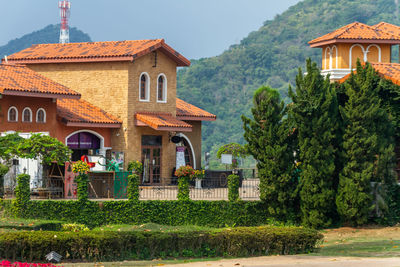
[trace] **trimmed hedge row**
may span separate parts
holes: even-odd
[[[24,212],[23,217],[28,218],[32,218],[54,220],[86,224],[91,227],[107,224],[141,224],[149,222],[166,225],[195,225],[219,227],[224,226],[254,226],[266,224],[268,220],[268,213],[265,205],[261,202],[249,202],[239,201],[235,202],[221,201],[189,201],[185,202],[181,201],[114,201],[98,202],[92,201],[86,202],[72,201],[34,200],[27,203],[27,208]],[[0,202],[0,206],[7,214],[12,214],[12,206],[8,200]]]
[[[62,255],[64,260],[78,260],[83,261],[148,259],[159,258],[233,256],[237,257],[279,254],[290,254],[311,252],[322,238],[321,234],[314,230],[297,227],[282,227],[264,226],[262,227],[241,227],[216,231],[176,232],[172,233],[154,232],[126,232],[88,231],[75,233],[67,232],[17,232],[0,234],[0,258],[14,260],[43,261],[47,253],[54,251]]]

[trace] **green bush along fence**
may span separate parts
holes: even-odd
[[[280,227],[265,226],[259,227],[234,228],[215,231],[176,232],[171,233],[155,232],[140,232],[136,231],[124,232],[97,231],[69,232],[53,232],[49,231],[0,233],[0,258],[12,260],[35,261],[45,261],[45,255],[51,251],[55,251],[63,256],[64,260],[92,261],[105,260],[143,259],[184,257],[247,256],[304,253],[312,251],[315,247],[317,242],[322,239],[322,235],[314,230],[296,227]]]
[[[82,223],[92,227],[105,224],[141,224],[151,222],[166,225],[198,225],[218,227],[235,225],[236,226],[254,226],[266,224],[268,220],[268,214],[266,205],[261,202],[257,202],[237,201],[233,202],[223,201],[189,201],[185,202],[179,201],[112,201],[99,202],[91,201],[85,202],[73,201],[33,200],[28,203],[24,213],[24,217],[29,218],[45,219],[78,223]],[[4,212],[10,215],[13,212],[9,200],[0,200],[0,206]]]

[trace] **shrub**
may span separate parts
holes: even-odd
[[[195,170],[190,166],[182,166],[177,170],[176,169],[175,174],[178,178],[178,194],[177,196],[178,200],[185,201],[189,201],[190,199],[189,193],[190,193],[189,187],[189,183],[192,178],[193,178],[195,174]]]
[[[80,202],[84,202],[88,200],[88,188],[89,178],[87,174],[85,173],[80,173],[79,175],[75,177],[75,181],[77,185],[77,197]]]
[[[15,213],[20,215],[27,210],[27,206],[30,200],[30,176],[27,174],[21,174],[17,176],[17,185],[15,190],[16,198],[14,204]]]
[[[82,231],[90,231],[88,230],[90,229],[83,224],[71,223],[69,224],[63,224],[62,226],[62,230],[65,231],[77,232]]]
[[[6,165],[0,164],[0,198],[3,198],[4,196],[4,176],[9,170],[8,166]]]
[[[141,162],[137,161],[132,161],[128,163],[128,166],[127,170],[131,172],[136,173],[138,175],[142,174],[143,172],[143,166]]]
[[[133,224],[154,223],[166,225],[192,225],[222,227],[226,225],[247,226],[255,226],[265,224],[269,218],[267,207],[263,202],[257,201],[241,201],[237,202],[219,201],[140,201],[136,202],[126,201],[113,201],[97,202],[89,201],[82,203],[72,200],[65,201],[45,200],[37,200],[29,202],[24,214],[25,218],[63,221],[67,222],[84,224],[91,228],[97,226],[105,224]],[[9,200],[1,200],[0,205],[3,212],[8,215],[14,215]]]
[[[128,199],[131,201],[138,201],[140,196],[139,186],[140,184],[140,178],[138,174],[134,173],[128,176],[128,184],[127,189]]]
[[[174,232],[167,233],[161,232],[141,232],[137,231],[127,232],[94,231],[72,232],[16,232],[0,234],[0,257],[8,259],[39,260],[44,260],[46,254],[50,251],[56,251],[66,260],[84,260],[89,261],[108,260],[141,259],[188,257],[231,256],[235,257],[280,254],[289,254],[310,252],[314,249],[316,244],[323,236],[317,231],[298,227],[285,227],[263,226],[263,227],[237,228],[214,231]]]
[[[233,174],[228,176],[228,197],[229,201],[237,201],[240,199],[239,194],[239,184],[240,180],[238,175]]]

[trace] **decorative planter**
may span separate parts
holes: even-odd
[[[195,188],[197,189],[201,189],[202,187],[202,179],[200,179],[196,178],[195,181]]]

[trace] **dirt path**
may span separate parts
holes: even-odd
[[[161,265],[165,267],[242,267],[293,267],[291,266],[308,267],[374,267],[378,266],[383,267],[400,267],[400,258],[361,258],[339,257],[327,257],[305,256],[268,256],[264,257],[247,258],[237,259],[229,259],[217,261],[199,262],[194,262],[182,264],[166,265]]]

